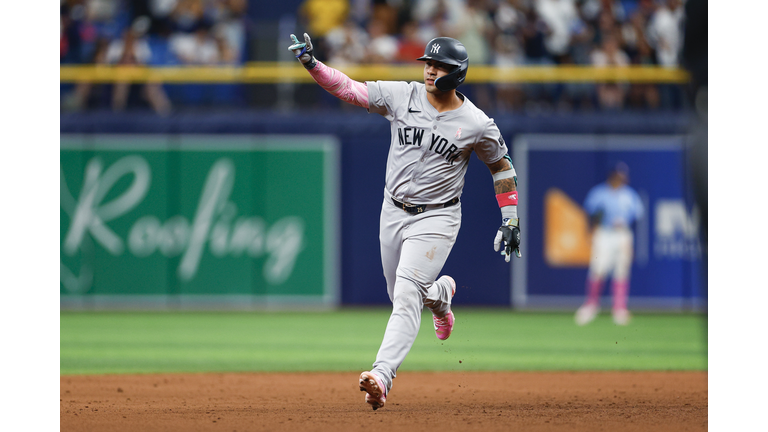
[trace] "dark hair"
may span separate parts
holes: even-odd
[[[624,161],[618,161],[612,165],[608,173],[609,178],[615,174],[620,174],[628,178],[629,174],[629,167]]]

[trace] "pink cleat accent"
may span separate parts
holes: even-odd
[[[438,317],[433,314],[433,320],[437,338],[441,340],[445,340],[449,338],[451,334],[454,325],[455,319],[454,313],[450,310],[444,317]],[[456,283],[452,277],[445,275],[437,280],[446,278],[452,287],[452,292],[451,297],[455,296],[456,288]]]
[[[375,374],[371,372],[366,371],[361,373],[359,381],[359,385],[360,391],[366,391],[365,399],[366,403],[370,404],[374,411],[384,406],[386,399],[387,390],[382,380]]]

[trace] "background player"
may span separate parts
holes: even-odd
[[[437,337],[443,341],[451,335],[455,319],[450,305],[456,290],[456,282],[448,275],[437,278],[455,242],[461,223],[461,195],[470,154],[474,151],[489,168],[494,178],[494,189],[502,212],[502,224],[494,240],[494,246],[508,262],[513,251],[519,257],[520,236],[517,209],[516,174],[503,139],[496,124],[455,88],[465,80],[469,61],[466,49],[458,40],[442,37],[435,38],[426,45],[424,56],[417,59],[425,62],[423,83],[389,82],[381,81],[360,83],[314,59],[311,38],[305,32],[303,44],[292,34],[293,44],[289,47],[319,85],[338,98],[383,116],[391,122],[391,145],[387,161],[384,196],[380,218],[380,242],[382,265],[393,310],[372,370],[361,373],[359,381],[360,390],[366,392],[365,400],[376,410],[384,405],[396,374],[417,336],[423,307],[427,306],[432,312]]]
[[[590,263],[587,280],[587,297],[585,303],[576,311],[575,320],[578,325],[584,325],[594,320],[600,309],[600,295],[604,280],[608,274],[612,272],[613,304],[612,315],[615,323],[619,325],[627,325],[631,319],[627,307],[630,272],[633,255],[633,233],[630,225],[643,215],[644,209],[640,198],[636,191],[627,184],[629,179],[629,168],[624,162],[618,162],[609,174],[606,182],[597,185],[590,190],[586,198],[584,207],[594,228]]]

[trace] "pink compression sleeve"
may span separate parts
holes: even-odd
[[[323,88],[338,98],[347,102],[367,109],[369,107],[367,85],[353,80],[343,73],[335,69],[329,67],[318,61],[315,67],[309,71],[314,80]]]

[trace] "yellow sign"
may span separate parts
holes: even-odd
[[[591,239],[589,228],[588,217],[582,207],[561,190],[557,188],[551,188],[545,193],[544,204],[544,254],[546,263],[553,267],[587,267],[590,261]]]

